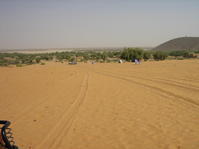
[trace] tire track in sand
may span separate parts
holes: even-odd
[[[199,92],[199,87],[194,86],[194,87],[190,85],[188,85],[176,84],[176,81],[170,81],[166,79],[159,79],[161,78],[157,79],[150,79],[142,77],[140,77],[133,75],[125,75],[121,73],[115,73],[113,74],[117,74],[117,75],[126,77],[133,78],[131,77],[141,80],[145,80],[147,81],[160,83],[165,84],[171,86],[176,86],[176,87],[184,89],[193,91],[198,92]],[[112,72],[106,71],[103,72],[111,74],[110,73]],[[188,86],[190,87],[187,87]]]
[[[78,113],[79,110],[85,99],[87,93],[88,87],[89,73],[87,73],[84,78],[81,84],[80,91],[77,97],[72,104],[68,109],[65,109],[64,113],[60,119],[58,121],[56,119],[55,121],[55,125],[49,133],[44,137],[45,139],[41,141],[41,143],[35,148],[40,149],[46,149],[44,148],[52,149],[56,149],[64,140],[64,136],[66,136],[69,130],[70,129],[75,118]],[[57,121],[57,124],[56,122]]]
[[[134,83],[138,85],[146,87],[157,91],[168,95],[181,100],[182,101],[186,102],[193,105],[193,106],[197,106],[198,108],[199,104],[199,103],[195,101],[190,98],[181,96],[171,92],[163,89],[161,88],[156,87],[145,83],[140,82],[127,78],[122,77],[120,76],[114,75],[107,73],[99,72],[95,71],[96,73],[106,76],[111,77],[122,80],[129,82]]]
[[[174,85],[176,84],[180,86],[183,86],[183,87],[189,86],[189,88],[199,91],[199,87],[195,85],[192,84],[182,83],[182,82],[179,82],[175,80],[170,80],[170,79],[162,79],[162,78],[156,78],[156,80],[159,80],[164,82],[171,82],[172,84],[174,84]],[[174,83],[176,83],[174,84]]]

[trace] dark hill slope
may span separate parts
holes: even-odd
[[[177,38],[166,42],[154,48],[154,50],[162,50],[166,51],[181,50],[199,50],[199,37],[180,37],[182,38]]]

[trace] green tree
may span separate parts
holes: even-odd
[[[197,56],[192,52],[190,52],[186,51],[183,56],[185,58],[196,58]]]
[[[138,48],[126,48],[128,49],[124,49],[121,54],[121,58],[126,60],[127,61],[135,61],[135,59],[139,59],[139,60],[143,58],[143,53],[144,53],[142,49]]]
[[[144,51],[143,58],[145,61],[149,60],[151,57],[151,52],[147,51]]]
[[[36,63],[40,63],[41,59],[39,58],[34,59],[36,60]]]
[[[101,56],[102,60],[105,61],[106,61],[108,56],[107,54],[108,53],[104,51]]]
[[[153,53],[153,58],[156,60],[164,60],[168,57],[167,53],[161,51],[157,51]]]

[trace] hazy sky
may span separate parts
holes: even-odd
[[[155,46],[165,41],[173,38],[187,35],[188,36],[199,36],[199,0],[0,0],[0,49],[9,48],[57,48],[80,47],[95,47],[130,46]]]

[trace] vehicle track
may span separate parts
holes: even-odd
[[[199,84],[192,80],[197,79],[198,67],[196,63],[190,63],[192,60],[186,62],[187,65],[182,64],[181,61],[168,61],[168,63],[158,62],[147,62],[140,65],[135,65],[128,63],[123,64],[109,63],[102,64],[98,63],[94,65],[81,63],[77,65],[69,66],[64,63],[53,63],[44,66],[36,65],[19,68],[13,68],[9,71],[1,69],[0,78],[1,84],[0,96],[2,104],[0,105],[1,113],[1,117],[11,120],[14,133],[15,140],[20,149],[105,149],[129,149],[133,148],[146,149],[179,149],[197,149],[199,144],[197,139],[199,131],[198,122],[199,106],[191,101],[198,103],[198,90]],[[189,79],[193,81],[182,81],[181,78]],[[176,68],[175,64],[180,66]]]
[[[167,85],[173,87],[173,86],[177,87],[181,89],[184,89],[184,91],[188,91],[188,90],[192,92],[198,93],[199,91],[199,87],[195,86],[190,86],[190,84],[188,88],[187,86],[181,84],[177,84],[171,81],[169,81],[166,79],[167,80],[161,79],[150,79],[142,77],[138,77],[139,75],[138,76],[134,75],[125,75],[121,73],[116,73],[116,72],[113,74],[117,74],[117,75],[126,77],[131,78],[135,78],[139,80],[140,81],[144,81],[142,80],[148,81],[152,83],[159,83],[165,85]],[[103,72],[111,73],[112,72],[106,71]]]
[[[175,85],[178,85],[184,87],[188,86],[192,89],[199,91],[199,87],[195,85],[185,83],[179,82],[175,80],[165,79],[161,78],[157,78],[155,79],[160,80],[164,82],[170,82]]]
[[[198,107],[199,105],[199,103],[190,98],[186,97],[186,98],[180,95],[178,95],[176,94],[161,88],[160,88],[147,84],[136,81],[129,78],[126,78],[119,76],[114,75],[106,72],[107,73],[99,72],[95,71],[96,73],[111,77],[112,77],[122,80],[133,83],[135,83],[135,84],[143,86],[157,91],[168,95],[169,96],[171,96],[180,100],[188,103]]]
[[[89,74],[88,72],[85,76],[83,82],[82,80],[80,91],[77,97],[72,104],[68,109],[65,109],[64,113],[52,129],[47,135],[43,141],[37,146],[37,149],[41,149],[48,148],[48,149],[58,147],[63,140],[64,142],[64,138],[67,134],[67,133],[71,127],[73,122],[75,118],[78,113],[78,112],[84,101],[86,96],[88,87]]]
[[[166,84],[172,86],[174,86],[188,90],[199,92],[199,87],[195,85],[187,84],[182,83],[175,80],[172,80],[160,78],[154,78],[154,79],[152,78],[148,79],[148,77],[140,77],[140,74],[135,73],[137,74],[135,75],[125,75],[122,73],[114,72],[115,75],[116,74],[117,74],[121,76],[121,75],[126,77],[130,77],[133,78],[131,77],[138,79],[142,81],[143,80],[154,82]],[[113,72],[107,71],[108,68],[104,67],[105,70],[103,71],[109,73],[113,73]],[[187,87],[188,86],[190,87]]]

